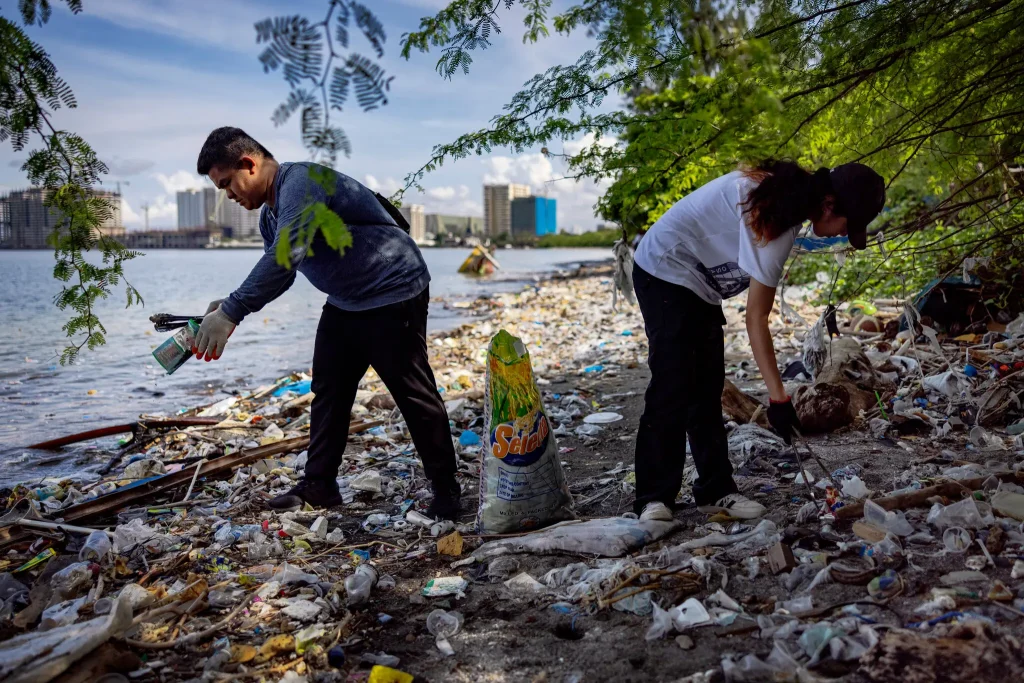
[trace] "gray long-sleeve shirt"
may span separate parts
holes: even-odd
[[[363,311],[407,300],[421,293],[431,279],[421,253],[413,240],[395,222],[380,204],[372,191],[348,176],[335,172],[336,188],[330,193],[318,182],[310,178],[310,169],[326,171],[315,163],[281,163],[274,181],[275,206],[264,205],[260,217],[260,229],[265,245],[265,252],[246,279],[221,305],[224,313],[238,323],[249,313],[257,311],[289,289],[299,271],[318,289],[327,294],[329,303],[343,310]],[[310,221],[302,211],[313,202],[323,202],[343,220],[352,236],[352,245],[342,254],[329,246],[319,232],[312,246],[313,254],[308,256],[303,250],[292,248],[292,270],[279,265],[276,258],[277,243],[288,229],[294,245],[296,232]]]

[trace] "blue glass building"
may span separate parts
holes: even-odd
[[[533,196],[513,199],[511,203],[511,231],[513,237],[539,236],[557,233],[557,203],[555,199]]]

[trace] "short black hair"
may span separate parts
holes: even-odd
[[[240,128],[234,127],[221,127],[212,131],[207,138],[198,157],[197,170],[200,175],[208,175],[212,167],[219,166],[233,168],[241,157],[247,155],[260,155],[268,159],[274,159],[273,155],[262,145]]]

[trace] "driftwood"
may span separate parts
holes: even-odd
[[[760,408],[760,413],[756,419],[756,424],[768,428],[767,417],[760,402],[743,392],[726,378],[722,396],[722,409],[730,418],[740,424],[748,424]]]
[[[192,426],[203,426],[214,425],[220,422],[220,418],[204,418],[190,417],[186,418],[154,419],[140,420],[135,422],[105,427],[74,434],[31,445],[27,448],[36,449],[55,449],[62,446],[107,436],[130,432],[137,434],[147,429],[172,428],[186,428]]]
[[[949,498],[960,498],[964,492],[977,490],[981,489],[985,481],[991,476],[996,476],[1003,481],[1020,484],[1024,484],[1024,474],[1014,473],[1002,473],[997,475],[947,482],[910,492],[898,494],[871,500],[886,510],[899,510],[926,505],[928,500],[936,495]],[[863,514],[864,502],[844,506],[836,510],[836,519],[842,521],[860,518]]]
[[[906,630],[889,630],[883,634],[878,644],[861,658],[858,673],[868,680],[883,683],[898,681],[902,683],[958,683],[969,681],[1020,680],[1024,672],[1021,662],[1024,655],[1019,639],[998,632],[991,626],[979,621],[972,621],[946,629],[946,633],[937,637]]]

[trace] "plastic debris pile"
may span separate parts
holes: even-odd
[[[683,510],[674,522],[643,522],[627,511],[636,481],[630,459],[647,347],[637,308],[611,305],[610,277],[547,280],[519,292],[445,304],[478,319],[430,339],[431,363],[451,421],[466,512],[458,524],[424,517],[429,490],[399,410],[372,371],[363,379],[352,412],[349,444],[338,480],[345,504],[330,510],[269,511],[264,501],[297,483],[305,466],[311,379],[301,372],[246,394],[227,396],[174,417],[207,418],[210,424],[169,428],[150,424],[105,457],[110,471],[28,483],[10,492],[0,526],[0,680],[52,680],[71,670],[143,680],[412,681],[411,672],[433,671],[433,681],[475,676],[491,651],[519,653],[524,635],[501,641],[501,630],[538,631],[557,644],[559,655],[529,654],[551,676],[523,680],[606,681],[600,668],[584,672],[563,661],[564,649],[588,646],[636,668],[634,650],[671,661],[670,653],[698,648],[709,657],[676,659],[674,681],[826,680],[854,673],[870,681],[925,680],[932,670],[958,670],[962,681],[1019,675],[1024,604],[1024,485],[1021,409],[1024,325],[946,336],[898,304],[851,309],[843,341],[827,339],[827,325],[805,302],[811,290],[791,290],[773,329],[790,392],[844,440],[787,445],[757,425],[759,417],[730,415],[729,448],[741,490],[769,506],[765,520],[740,520]],[[480,538],[472,520],[485,434],[484,381],[488,342],[502,328],[525,343],[579,519],[500,538]],[[729,301],[726,370],[738,386],[759,387],[741,324],[743,302]],[[904,458],[895,474],[846,456],[845,443],[871,450],[885,448]],[[685,508],[695,473],[688,463],[680,502]],[[593,464],[572,459],[583,451]]]

